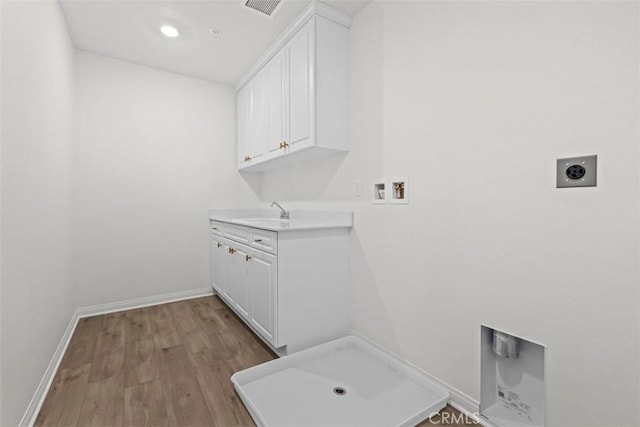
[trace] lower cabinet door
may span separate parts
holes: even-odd
[[[219,286],[222,292],[221,295],[229,304],[233,304],[235,297],[235,269],[233,268],[235,264],[235,249],[231,242],[223,239],[223,245],[221,246],[222,252],[221,256],[219,258]]]
[[[249,286],[251,306],[250,315],[250,321],[253,327],[268,341],[276,347],[283,345],[277,341],[277,256],[259,251],[252,250],[250,254],[251,258],[248,263],[248,271],[247,271]]]
[[[223,270],[224,266],[223,262],[225,249],[221,239],[214,237],[211,240],[211,282],[213,287],[219,295],[223,293],[222,288],[222,284],[224,271]]]
[[[233,282],[235,287],[234,298],[234,305],[238,313],[247,320],[249,320],[250,304],[249,281],[248,273],[250,261],[253,258],[249,254],[247,248],[241,245],[238,245],[235,250],[232,262],[231,269],[233,276]]]

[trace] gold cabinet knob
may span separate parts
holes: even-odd
[[[229,248],[228,251],[230,254],[234,254],[236,251],[235,249],[231,248]]]
[[[280,142],[279,144],[279,148],[282,149],[284,148],[283,143],[284,142]]]
[[[253,258],[251,256],[247,254],[246,256],[245,254],[245,261],[248,261]]]
[[[286,148],[290,145],[285,141],[282,143],[284,149],[285,148]]]
[[[217,243],[217,246],[218,248],[222,246],[222,244],[221,243]]]

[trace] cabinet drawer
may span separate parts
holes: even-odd
[[[210,220],[210,229],[212,234],[216,235],[223,236],[224,232],[224,226],[222,222],[212,220],[211,222]]]
[[[273,254],[277,254],[277,233],[272,231],[263,230],[257,229],[253,229],[251,239],[250,245],[255,248]]]
[[[251,233],[250,229],[242,227],[234,226],[225,223],[224,230],[224,236],[229,239],[238,242],[248,244],[250,243]]]

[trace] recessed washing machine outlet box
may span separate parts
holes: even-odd
[[[485,418],[493,425],[501,427],[545,427],[545,358],[546,346],[501,330],[497,330],[489,326],[481,325],[481,366],[480,415]],[[506,351],[503,339],[507,339],[507,343],[512,340],[515,345],[514,352]],[[496,339],[502,340],[496,344]]]
[[[557,188],[595,186],[597,185],[597,155],[586,156],[560,159],[557,160]]]

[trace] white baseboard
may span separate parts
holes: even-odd
[[[378,344],[367,337],[351,329],[350,328],[349,333],[364,340],[381,351],[397,359],[411,368],[416,370],[447,390],[450,393],[449,404],[470,418],[475,420],[481,425],[489,427],[494,427],[487,420],[478,417],[479,411],[479,402],[437,377],[425,371],[419,367],[386,348]]]
[[[57,371],[78,322],[77,309],[73,314],[71,319],[55,352],[27,408],[19,424],[20,427],[33,426]]]
[[[35,393],[24,414],[19,424],[20,427],[32,427],[35,423],[38,414],[43,404],[49,390],[80,318],[150,306],[211,295],[214,293],[211,288],[202,288],[198,289],[178,292],[156,296],[135,299],[79,308],[75,310],[60,342],[37,388]]]
[[[177,292],[163,295],[148,297],[91,306],[80,308],[77,311],[79,318],[89,317],[104,314],[126,310],[145,307],[206,296],[214,294],[212,288],[208,287],[193,290]]]

